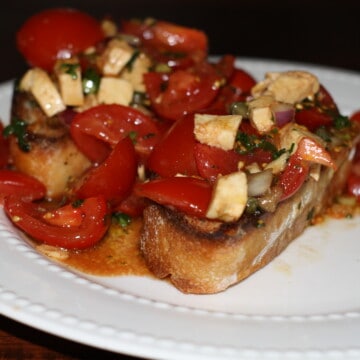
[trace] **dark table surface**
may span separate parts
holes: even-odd
[[[232,53],[238,56],[295,61],[346,69],[360,72],[360,0],[325,1],[307,0],[279,1],[257,0],[238,1],[226,0],[155,0],[151,1],[143,0],[122,1],[118,0],[80,0],[64,1],[52,0],[51,7],[62,6],[69,6],[84,10],[97,17],[110,14],[117,20],[135,17],[151,17],[171,21],[205,30],[210,38],[210,52],[214,54]],[[45,359],[80,359],[84,358],[119,359],[131,359],[125,355],[119,355],[96,349],[50,335],[17,322],[0,315],[0,359],[20,359],[24,358]],[[12,79],[22,74],[27,65],[16,50],[14,39],[15,32],[30,15],[50,6],[50,2],[46,0],[33,0],[31,1],[7,1],[0,13],[0,82]]]

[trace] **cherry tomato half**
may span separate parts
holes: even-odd
[[[160,204],[173,207],[190,215],[201,217],[205,215],[209,205],[212,193],[212,186],[206,181],[198,178],[186,177],[171,177],[169,178],[159,179],[135,185],[134,190],[136,195],[148,198]]]
[[[146,21],[143,22],[131,20],[122,22],[122,30],[126,33],[140,37],[145,46],[155,48],[161,51],[170,51],[176,53],[189,53],[200,50],[206,53],[208,45],[208,40],[206,34],[200,30],[179,25],[164,21],[156,21],[152,22]]]
[[[147,167],[152,171],[163,177],[170,177],[180,173],[181,174],[189,176],[199,176],[194,155],[194,148],[196,141],[194,134],[194,115],[189,115],[174,123],[161,140],[155,147],[148,159],[147,163]]]
[[[169,74],[165,74],[154,72],[149,72],[144,75],[144,81],[149,97],[151,101],[151,105],[154,110],[159,116],[173,121],[177,121],[185,115],[193,113],[204,108],[208,107],[215,98],[219,91],[219,83],[221,77],[210,64],[204,63],[200,66],[185,70],[177,70]]]
[[[347,192],[351,195],[355,196],[358,202],[360,202],[360,175],[355,173],[351,173],[348,178],[347,183]]]
[[[116,145],[118,141],[130,135],[134,141],[136,151],[142,159],[148,156],[161,136],[161,131],[153,119],[141,112],[131,107],[114,104],[107,105],[103,104],[91,108],[83,112],[77,114],[72,121],[70,130],[73,139],[80,150],[93,162],[101,162],[108,156],[110,149]]]
[[[18,50],[25,58],[30,65],[39,67],[51,71],[57,58],[66,59],[79,52],[95,44],[99,41],[104,38],[100,23],[96,19],[85,13],[74,9],[64,8],[55,8],[42,11],[29,18],[22,26],[19,30],[16,36],[16,41]]]
[[[241,159],[241,155],[232,150],[226,151],[220,148],[209,146],[205,144],[197,143],[194,149],[194,154],[196,161],[197,166],[200,176],[208,180],[213,183],[219,175],[227,175],[238,170],[238,164]]]
[[[108,158],[101,164],[90,169],[80,181],[75,192],[76,196],[83,199],[95,196],[103,195],[112,205],[116,205],[128,196],[135,181],[137,168],[137,160],[133,144],[129,137],[126,137],[118,142]]]
[[[303,184],[309,172],[309,163],[301,159],[296,152],[289,158],[289,160],[285,169],[280,175],[278,183],[282,190],[283,191],[282,195],[281,200],[284,200],[290,197],[298,191]]]
[[[78,206],[73,206],[72,211],[70,205],[65,205],[66,209],[61,212],[67,216],[58,217],[56,211],[62,210],[48,211],[45,207],[40,204],[21,200],[18,196],[10,196],[5,199],[4,209],[6,213],[13,221],[14,225],[24,231],[30,236],[39,241],[49,245],[56,246],[68,249],[83,249],[92,246],[103,238],[109,226],[107,219],[109,214],[106,200],[102,196],[86,199]],[[53,217],[55,219],[52,224]],[[71,218],[74,217],[75,221]]]
[[[9,170],[0,170],[0,199],[2,203],[4,197],[15,194],[20,198],[30,201],[40,199],[44,197],[46,193],[46,188],[41,182],[34,178],[21,172]]]

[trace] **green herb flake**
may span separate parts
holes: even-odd
[[[340,115],[334,118],[334,127],[338,130],[352,126],[351,125],[351,123],[348,117]]]
[[[315,214],[315,209],[314,207],[308,212],[307,217],[307,221],[311,221],[313,218]]]
[[[78,70],[80,65],[76,63],[77,64],[69,63],[62,63],[60,67],[63,72],[69,75],[70,75],[73,80],[76,80],[78,77],[77,70]]]
[[[24,121],[16,117],[13,117],[10,124],[4,128],[3,132],[3,136],[6,138],[10,136],[10,135],[14,135],[17,139],[18,141],[18,145],[21,150],[25,152],[29,152],[30,150],[30,146],[27,139],[28,136],[27,132],[27,128],[28,124]]]
[[[128,215],[124,213],[119,212],[115,212],[112,216],[113,222],[114,222],[119,225],[124,229],[131,223],[131,217]]]
[[[96,70],[92,68],[87,68],[84,72],[82,80],[82,85],[84,94],[87,95],[91,94],[95,94],[98,92],[100,84],[100,76]]]
[[[73,208],[77,208],[81,207],[84,202],[84,200],[82,199],[78,199],[74,201],[73,200],[72,204],[71,204]]]
[[[128,134],[129,138],[132,140],[133,144],[136,144],[138,135],[139,134],[135,131],[130,131]]]
[[[126,67],[127,70],[131,72],[133,68],[133,66],[136,60],[139,56],[140,55],[140,51],[139,50],[135,50],[137,51],[134,51],[131,57],[127,63],[125,67]]]

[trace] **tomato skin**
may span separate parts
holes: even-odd
[[[138,196],[133,192],[131,194],[122,201],[116,206],[114,207],[113,211],[116,212],[124,213],[130,216],[135,217],[140,217],[142,214],[147,204],[146,199],[142,197]]]
[[[331,167],[336,171],[336,165],[330,155],[324,148],[311,138],[307,137],[303,137],[298,144],[297,152],[297,156],[303,160],[308,161],[326,166]]]
[[[218,175],[226,175],[231,173],[237,171],[239,161],[241,160],[241,156],[234,151],[226,151],[220,148],[215,147],[211,146],[205,144],[197,143],[194,149],[194,154],[196,161],[197,166],[200,176],[206,179],[212,183],[214,183]]]
[[[203,63],[202,65],[190,70],[177,70],[169,74],[163,74],[155,72],[149,72],[144,75],[144,81],[153,109],[159,116],[169,120],[176,121],[186,115],[208,107],[215,98],[219,91],[219,86],[215,85],[221,78],[210,64]]]
[[[75,192],[75,196],[82,199],[101,195],[114,206],[123,200],[128,196],[135,181],[137,168],[137,160],[133,144],[129,137],[126,137],[118,142],[109,156],[103,163],[98,166],[91,168],[77,186]]]
[[[189,115],[178,121],[173,124],[161,140],[155,147],[148,159],[147,163],[147,167],[152,171],[163,177],[170,177],[180,173],[181,174],[189,176],[199,176],[194,155],[194,148],[196,141],[194,134],[194,115]]]
[[[10,196],[5,199],[4,209],[9,218],[13,220],[13,224],[35,239],[46,244],[60,247],[68,249],[83,249],[92,246],[102,239],[109,227],[109,222],[106,220],[109,214],[108,207],[105,199],[101,196],[87,199],[78,207],[73,211],[81,212],[81,223],[66,223],[66,218],[62,223],[60,219],[56,224],[52,224],[43,216],[48,213],[41,204],[21,200],[18,196]],[[78,218],[78,214],[73,215]]]
[[[201,217],[205,216],[207,210],[209,205],[212,193],[212,186],[206,181],[198,178],[186,177],[169,177],[171,178],[158,179],[140,184],[138,184],[133,188],[136,195],[148,198],[160,204],[173,207],[189,215]]]
[[[114,104],[103,104],[91,108],[83,112],[77,114],[72,121],[70,130],[72,137],[80,150],[93,162],[101,163],[109,154],[110,148],[112,148],[122,139],[132,133],[136,134],[135,141],[135,149],[141,158],[146,158],[150,153],[162,134],[162,130],[157,125],[153,119],[141,112],[130,107]]]
[[[303,184],[306,179],[309,172],[309,163],[301,159],[296,152],[289,158],[289,160],[285,169],[280,175],[278,183],[282,190],[282,195],[281,200],[284,200],[290,197],[298,191]]]
[[[319,127],[324,126],[331,126],[333,122],[333,118],[329,115],[325,113],[314,107],[315,108],[303,109],[295,113],[295,122],[299,124],[299,125],[303,125],[305,126],[312,132],[316,131]]]
[[[182,53],[190,53],[194,51],[201,51],[206,52],[208,47],[208,40],[206,34],[200,30],[179,25],[164,21],[157,21],[152,24],[147,24],[143,22],[139,22],[130,20],[122,22],[122,28],[124,32],[140,37],[144,45],[150,47],[155,48],[161,51],[168,51]]]
[[[249,74],[243,70],[239,69],[234,69],[230,75],[228,68],[227,72],[229,76],[228,83],[223,86],[220,90],[219,93],[213,103],[204,111],[205,113],[222,114],[226,114],[230,113],[230,108],[232,103],[246,101],[247,96],[249,96],[251,89],[256,83],[255,79]],[[230,60],[224,60],[228,62]]]
[[[99,41],[104,38],[100,23],[96,19],[85,13],[74,9],[66,8],[55,8],[42,11],[30,17],[21,27],[16,35],[16,43],[19,51],[31,66],[37,66],[49,71],[53,68],[55,61],[60,58],[65,59],[95,44]]]
[[[357,111],[351,114],[350,119],[352,121],[354,121],[360,124],[360,110],[358,111]]]
[[[34,178],[30,176],[17,171],[8,170],[2,169],[4,170],[0,170],[0,201],[2,202],[5,197],[10,195],[15,194],[20,198],[30,201],[40,199],[44,197],[46,193],[46,188],[41,182]]]

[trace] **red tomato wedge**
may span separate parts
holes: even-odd
[[[54,216],[40,204],[24,201],[17,196],[10,196],[5,199],[4,208],[7,214],[12,220],[14,225],[24,231],[33,238],[48,245],[56,246],[68,249],[83,249],[92,246],[101,240],[107,231],[109,226],[107,219],[109,214],[106,200],[102,196],[85,199],[78,207],[74,207],[72,212],[68,204],[65,210],[60,209],[53,211]],[[57,217],[61,212],[67,216]],[[51,221],[52,218],[56,220]]]
[[[189,53],[200,50],[207,53],[208,41],[206,34],[200,30],[179,25],[164,21],[145,22],[135,21],[131,20],[122,22],[122,30],[126,33],[140,37],[144,45],[164,52],[169,51],[177,53]]]
[[[298,191],[303,184],[307,177],[309,172],[309,163],[301,159],[296,152],[295,152],[290,158],[284,171],[280,175],[278,183],[283,192],[281,199],[282,201],[290,197]]]
[[[330,154],[320,145],[314,140],[307,137],[303,137],[300,141],[298,145],[297,152],[298,156],[303,160],[311,162],[316,163],[336,169],[336,166]]]
[[[206,181],[198,178],[184,177],[170,177],[172,178],[159,179],[139,184],[134,187],[134,191],[136,195],[148,198],[160,204],[173,207],[190,215],[201,217],[205,216],[207,210],[209,205],[212,193],[212,186]]]
[[[100,163],[109,155],[110,149],[114,147],[119,141],[127,136],[131,136],[135,144],[135,149],[139,156],[143,158],[148,156],[157,142],[158,142],[162,132],[153,119],[141,112],[133,108],[116,104],[104,105],[99,105],[77,114],[72,121],[70,130],[71,135],[79,149],[92,161]]]
[[[126,137],[118,142],[108,158],[98,166],[91,168],[77,186],[75,193],[76,196],[83,199],[101,195],[114,206],[123,200],[128,196],[135,181],[137,168],[137,162],[134,147],[129,137]]]
[[[30,65],[40,67],[48,71],[52,70],[54,64],[57,59],[66,59],[79,52],[95,44],[104,38],[100,23],[94,18],[88,14],[75,9],[63,8],[55,8],[42,11],[29,18],[22,26],[19,30],[16,36],[16,41],[19,52],[23,55]]]
[[[221,76],[217,73],[212,65],[205,62],[195,68],[184,70],[177,70],[169,74],[151,72],[144,74],[144,80],[147,92],[151,101],[151,105],[155,112],[161,117],[174,121],[181,119],[185,115],[190,114],[208,107],[218,94],[220,85]]]
[[[232,150],[226,151],[220,148],[209,146],[205,144],[198,143],[195,145],[194,152],[197,166],[200,176],[208,180],[213,183],[219,175],[226,175],[231,173],[237,171],[239,161],[241,160],[241,156]]]
[[[333,122],[333,118],[329,114],[325,113],[314,106],[313,108],[305,108],[295,113],[295,120],[298,124],[306,126],[312,132],[322,126],[331,126]]]
[[[5,197],[14,194],[20,198],[30,201],[40,199],[44,197],[46,193],[46,187],[39,181],[33,177],[30,176],[23,173],[11,170],[7,170],[3,169],[5,170],[0,170],[0,201],[2,202]]]
[[[194,148],[196,141],[194,134],[194,115],[189,115],[174,123],[164,136],[160,142],[155,146],[153,151],[149,157],[147,163],[147,167],[152,171],[163,177],[170,177],[180,173],[181,174],[189,176],[199,176],[194,155]]]

